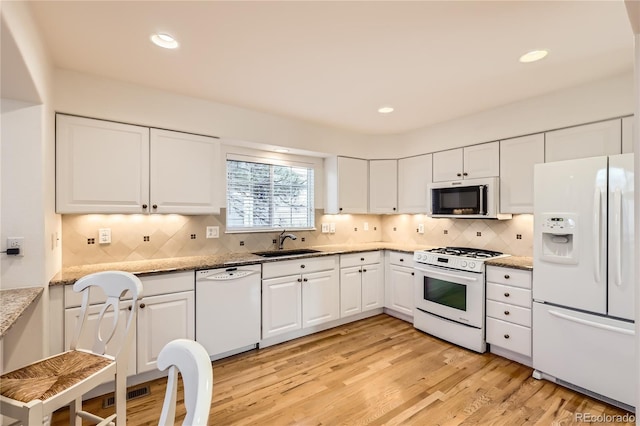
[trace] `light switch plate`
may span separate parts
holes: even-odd
[[[368,222],[364,222],[363,229],[364,231],[368,231],[369,230],[369,226]]]
[[[321,228],[321,232],[324,233],[329,233],[329,224],[327,223],[322,223]]]
[[[206,237],[207,239],[214,238],[219,238],[219,227],[217,226],[207,226],[206,229]]]
[[[111,242],[111,229],[109,228],[100,228],[98,231],[98,240],[99,244],[110,244]]]
[[[424,224],[420,223],[422,224],[418,224],[418,233],[420,234],[424,234]]]
[[[330,233],[332,233],[332,234],[336,232],[336,228],[335,223],[330,223],[329,226]]]

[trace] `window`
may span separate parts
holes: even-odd
[[[270,160],[243,161],[232,159],[227,159],[227,230],[234,231],[284,228],[289,229],[308,229],[314,227],[314,170],[312,166],[266,163]]]

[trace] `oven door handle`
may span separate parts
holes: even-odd
[[[435,278],[441,277],[447,279],[448,278],[459,281],[474,282],[478,281],[478,277],[467,277],[463,276],[439,271],[422,269],[423,268],[415,268],[416,270],[424,273]]]

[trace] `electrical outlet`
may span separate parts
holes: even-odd
[[[368,231],[369,230],[369,226],[368,222],[364,222],[363,229],[364,231]]]
[[[329,224],[327,223],[322,223],[321,228],[321,232],[324,233],[329,233]]]
[[[330,223],[329,226],[329,232],[333,234],[334,233],[336,232],[336,228],[335,223]]]
[[[207,239],[214,238],[219,238],[219,227],[217,226],[207,226],[206,229],[206,237]]]
[[[98,237],[99,244],[107,244],[111,243],[111,229],[109,228],[101,228],[98,230],[98,234],[99,238]]]
[[[7,249],[19,249],[20,251],[21,252],[17,255],[20,256],[24,256],[24,237],[8,237],[7,240]]]
[[[418,224],[418,233],[420,234],[424,234],[424,224],[420,223],[422,224]]]

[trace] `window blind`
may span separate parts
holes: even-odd
[[[252,230],[284,228],[289,229],[306,229],[314,227],[314,169],[302,166],[274,164],[227,159],[227,230]]]

